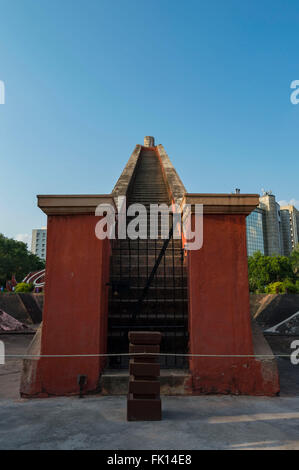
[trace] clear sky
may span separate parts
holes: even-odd
[[[299,201],[299,161],[298,154],[299,106],[290,103],[290,83],[299,78],[299,0],[8,0],[0,0],[0,79],[5,83],[5,104],[0,106],[0,231],[7,236],[27,239],[32,229],[46,225],[46,218],[36,206],[36,194],[109,193],[137,143],[142,143],[144,135],[154,135],[157,143],[163,144],[189,192],[230,192],[237,187],[243,192],[260,193],[262,188],[271,189],[279,201]]]

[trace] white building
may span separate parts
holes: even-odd
[[[284,218],[284,223],[285,229],[288,233],[286,249],[284,254],[289,255],[299,242],[299,211],[292,205],[287,206],[283,206],[280,208],[282,214]]]
[[[36,255],[42,259],[46,259],[46,247],[47,233],[47,229],[44,227],[40,229],[33,229],[32,232],[32,240],[31,249],[32,253]]]
[[[261,253],[269,256],[280,255],[289,256],[299,242],[299,212],[293,205],[281,206],[276,202],[275,197],[271,192],[265,192],[260,198],[259,207],[254,210],[247,218],[246,222],[247,228],[247,250],[249,256],[253,255],[256,251],[260,251]]]

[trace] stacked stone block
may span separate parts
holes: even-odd
[[[161,410],[160,387],[159,377],[160,375],[160,367],[157,354],[160,350],[161,337],[161,333],[157,332],[129,332],[129,351],[132,355],[129,366],[129,371],[130,375],[127,408],[127,421],[157,420],[161,420]],[[145,353],[144,356],[139,353]]]
[[[154,147],[155,145],[154,137],[152,136],[145,136],[144,139],[144,146],[147,147]]]

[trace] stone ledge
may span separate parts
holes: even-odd
[[[123,171],[114,187],[112,191],[112,196],[115,198],[121,196],[126,196],[131,183],[132,183],[135,172],[136,166],[142,147],[141,145],[136,145],[136,146],[127,163]]]
[[[203,204],[203,214],[238,214],[249,215],[259,204],[259,194],[218,194],[210,193],[212,194],[198,193],[186,193],[181,204]],[[195,209],[192,206],[192,211]]]
[[[175,203],[180,204],[184,195],[187,192],[179,176],[170,160],[168,155],[163,146],[163,145],[159,144],[156,148],[161,160],[162,165],[162,169],[165,175],[166,183],[170,192]]]
[[[96,207],[100,204],[109,204],[115,207],[113,196],[105,193],[104,195],[37,195],[38,202],[38,206],[42,211],[48,215],[58,215],[93,214],[94,216]]]

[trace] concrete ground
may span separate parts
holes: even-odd
[[[4,365],[0,365],[0,399],[5,398],[14,399],[19,398],[19,388],[22,366],[22,359],[12,358],[7,358]],[[3,335],[0,335],[0,340],[4,342],[6,355],[13,354],[20,355],[25,354],[28,347],[34,336],[30,334],[7,334]]]
[[[127,423],[126,418],[126,397],[92,396],[81,399],[75,397],[26,400],[20,399],[18,393],[21,365],[21,359],[7,359],[6,364],[0,366],[0,449],[105,449],[109,450],[172,449],[299,449],[299,365],[295,366],[285,359],[278,359],[281,383],[281,396],[273,398],[233,396],[162,397],[163,418],[162,422],[149,422]],[[0,337],[5,344],[7,354],[23,354],[32,338],[30,335],[5,335]]]
[[[224,396],[179,397],[164,397],[162,402],[163,406],[163,420],[159,422],[126,422],[126,397],[98,397],[94,396],[86,398],[59,398],[18,401],[0,400],[0,449],[95,449],[100,450],[181,449],[185,450],[200,449],[299,449],[299,397],[267,398]]]

